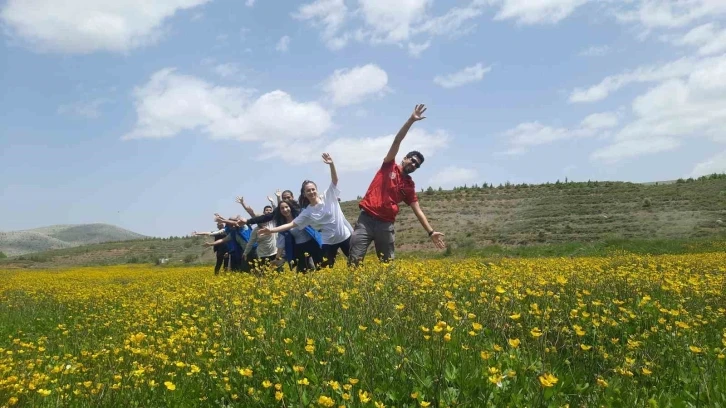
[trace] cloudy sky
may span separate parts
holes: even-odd
[[[427,156],[424,166],[413,175],[419,189],[487,182],[543,182],[557,179],[651,181],[726,171],[726,0],[320,0],[303,3],[257,0],[0,0],[0,90],[0,189],[0,230],[15,230],[54,224],[105,222],[154,236],[181,235],[212,227],[211,213],[240,214],[233,197],[243,194],[258,211],[275,188],[298,190],[302,179],[310,178],[324,188],[330,179],[319,153],[329,150],[339,167],[343,199],[363,195],[394,134],[418,102],[428,104],[427,119],[416,124],[401,150],[419,149]]]

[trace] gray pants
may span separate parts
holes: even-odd
[[[387,262],[394,259],[394,252],[395,236],[394,223],[383,221],[373,217],[364,211],[361,211],[351,238],[350,249],[349,263],[356,266],[363,261],[370,243],[373,242],[375,247],[376,253],[381,261]]]

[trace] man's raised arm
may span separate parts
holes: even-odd
[[[388,162],[395,161],[397,155],[400,147],[401,143],[407,134],[412,125],[417,121],[424,119],[423,113],[426,111],[426,107],[422,104],[416,105],[414,111],[410,117],[402,127],[399,131],[395,137],[393,142],[387,154],[384,159],[384,163]]]

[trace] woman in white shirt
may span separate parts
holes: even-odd
[[[338,177],[332,157],[327,153],[322,153],[323,162],[329,165],[331,174],[331,183],[327,190],[321,195],[318,194],[317,185],[309,180],[304,180],[299,200],[302,211],[292,222],[272,228],[262,228],[258,231],[260,235],[283,232],[296,227],[303,228],[310,225],[316,230],[320,231],[322,240],[323,260],[322,267],[330,267],[334,265],[338,250],[341,249],[346,257],[349,257],[350,239],[352,232],[352,227],[343,214],[338,199],[340,192],[337,187]]]

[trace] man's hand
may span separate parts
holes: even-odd
[[[225,220],[220,214],[216,213],[214,213],[214,218],[215,222],[225,222]]]
[[[269,228],[267,227],[263,227],[258,229],[258,236],[266,236],[271,234],[271,232]]]
[[[271,196],[267,196],[267,200],[274,206],[275,203],[273,198]]]
[[[213,246],[213,242],[205,242],[204,241],[203,246],[208,247]]]
[[[333,160],[329,153],[323,153],[322,156],[324,163],[329,165],[333,164]]]
[[[431,239],[432,241],[438,249],[445,249],[446,245],[443,239],[444,235],[443,233],[437,232],[433,232],[432,236],[431,234]]]
[[[275,195],[279,198],[281,198],[282,194],[283,193],[279,190],[281,189],[277,189],[275,193]]]
[[[236,197],[235,201],[240,204],[244,206],[245,203],[244,198],[245,197],[240,196],[236,196]]]
[[[426,110],[427,108],[422,104],[417,104],[410,118],[410,120],[414,122],[417,121],[422,120],[426,118],[423,114]]]

